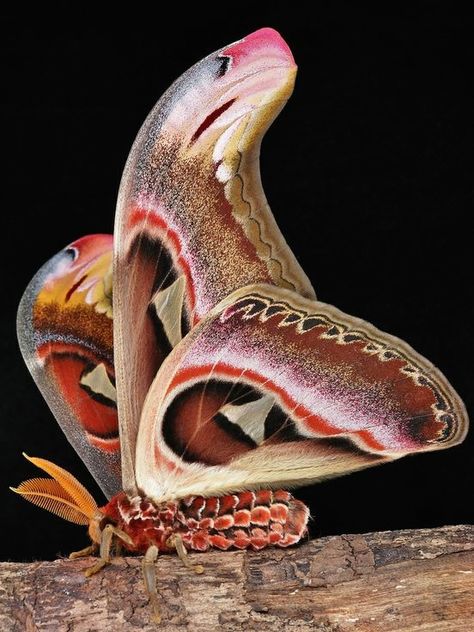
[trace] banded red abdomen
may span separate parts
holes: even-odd
[[[226,550],[230,548],[258,550],[270,545],[284,547],[297,543],[306,533],[309,510],[302,502],[296,499],[287,491],[260,490],[255,492],[247,491],[225,496],[208,498],[193,496],[178,500],[155,504],[149,499],[138,497],[130,499],[123,492],[117,495],[101,510],[106,516],[105,521],[111,521],[131,537],[134,546],[123,545],[130,551],[145,552],[150,545],[155,544],[163,553],[176,550],[168,545],[168,539],[175,534],[180,535],[187,549],[198,551],[206,551],[211,548]]]

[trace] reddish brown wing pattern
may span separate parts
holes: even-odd
[[[134,476],[135,442],[143,401],[150,385],[164,358],[189,330],[220,300],[239,287],[256,282],[274,283],[314,297],[311,285],[284,240],[272,216],[261,187],[258,163],[261,138],[288,98],[293,88],[296,66],[287,45],[274,30],[262,29],[237,43],[211,54],[179,78],[160,100],[144,124],[135,142],[125,169],[119,197],[114,236],[114,327],[124,489],[133,494],[136,490]]]
[[[296,68],[290,50],[276,32],[265,28],[207,57],[179,79],[157,104],[140,131],[127,163],[119,196],[114,253],[114,341],[119,401],[123,489],[100,510],[86,490],[69,473],[42,459],[29,459],[53,478],[26,481],[13,491],[73,522],[88,523],[91,540],[100,545],[101,559],[87,572],[94,573],[108,563],[113,539],[135,552],[146,552],[144,575],[148,593],[155,606],[158,598],[151,563],[157,552],[175,550],[184,559],[184,547],[195,550],[289,546],[305,536],[309,510],[279,486],[296,486],[347,473],[412,453],[453,446],[463,440],[469,422],[461,400],[441,373],[405,343],[329,305],[310,300],[315,294],[275,224],[261,188],[258,164],[260,139],[291,93]],[[77,241],[43,267],[27,289],[19,310],[19,340],[29,368],[68,437],[108,495],[120,490],[116,400],[113,369],[111,303],[111,236],[93,236]]]
[[[112,235],[91,235],[78,240],[68,246],[44,265],[29,284],[22,299],[18,314],[18,335],[23,356],[39,388],[66,435],[108,497],[121,490],[120,465],[120,453],[113,359],[111,288],[112,284]]]
[[[305,299],[283,288],[262,285],[239,289],[217,306],[169,356],[152,386],[143,413],[137,447],[143,458],[137,465],[137,479],[141,488],[152,498],[163,499],[196,493],[213,494],[265,485],[295,485],[345,473],[415,452],[445,448],[463,441],[469,423],[462,401],[440,372],[404,342],[325,304]]]

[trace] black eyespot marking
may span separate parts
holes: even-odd
[[[272,316],[274,315],[285,311],[285,307],[280,304],[276,304],[271,306],[266,309],[266,315],[268,316]]]
[[[442,434],[444,440],[448,439],[452,436],[455,423],[453,416],[448,414],[443,414],[441,417],[441,421],[447,425]]]
[[[316,317],[307,317],[303,322],[302,326],[302,330],[306,332],[318,326],[322,326],[326,324],[324,320],[320,318]]]
[[[289,314],[284,320],[285,324],[288,323],[293,323],[298,321],[301,320],[301,315],[297,314]]]
[[[244,299],[234,304],[234,306],[239,310],[245,310],[248,315],[255,315],[264,310],[265,306],[262,302],[254,299],[252,297]]]
[[[346,334],[343,339],[344,339],[344,342],[349,343],[362,340],[362,337],[356,334]]]
[[[76,260],[78,256],[78,252],[77,248],[73,247],[69,247],[64,250],[64,254],[70,258],[72,262]]]
[[[221,77],[225,75],[228,71],[230,67],[231,59],[229,56],[221,56],[223,57],[219,57],[220,63],[219,69],[218,69],[217,73],[217,77]]]

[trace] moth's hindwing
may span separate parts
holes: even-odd
[[[450,447],[464,440],[468,422],[464,404],[443,375],[430,363],[402,341],[332,307],[277,287],[258,285],[236,291],[216,307],[171,353],[151,387],[143,412],[138,441],[137,483],[152,498],[173,497],[197,493],[209,495],[262,486],[301,485],[364,468],[411,453]]]

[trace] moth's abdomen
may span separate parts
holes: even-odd
[[[306,534],[309,510],[302,502],[296,499],[287,491],[260,490],[256,492],[247,491],[236,494],[210,498],[196,497],[187,498],[180,502],[180,508],[188,530],[182,534],[183,540],[189,549],[204,551],[212,547],[224,550],[231,548],[244,549],[249,548],[258,550],[270,545],[286,547],[296,543]]]
[[[106,515],[106,521],[111,521],[131,537],[134,546],[124,545],[128,550],[143,553],[154,543],[162,552],[171,552],[175,549],[168,541],[175,533],[180,535],[187,549],[197,551],[206,551],[213,547],[222,550],[234,548],[259,550],[268,546],[286,547],[295,544],[306,534],[309,511],[305,505],[286,491],[261,490],[256,492],[248,491],[217,497],[190,496],[180,500],[156,504],[149,499],[138,497],[129,499],[124,492],[114,497],[101,511]]]

